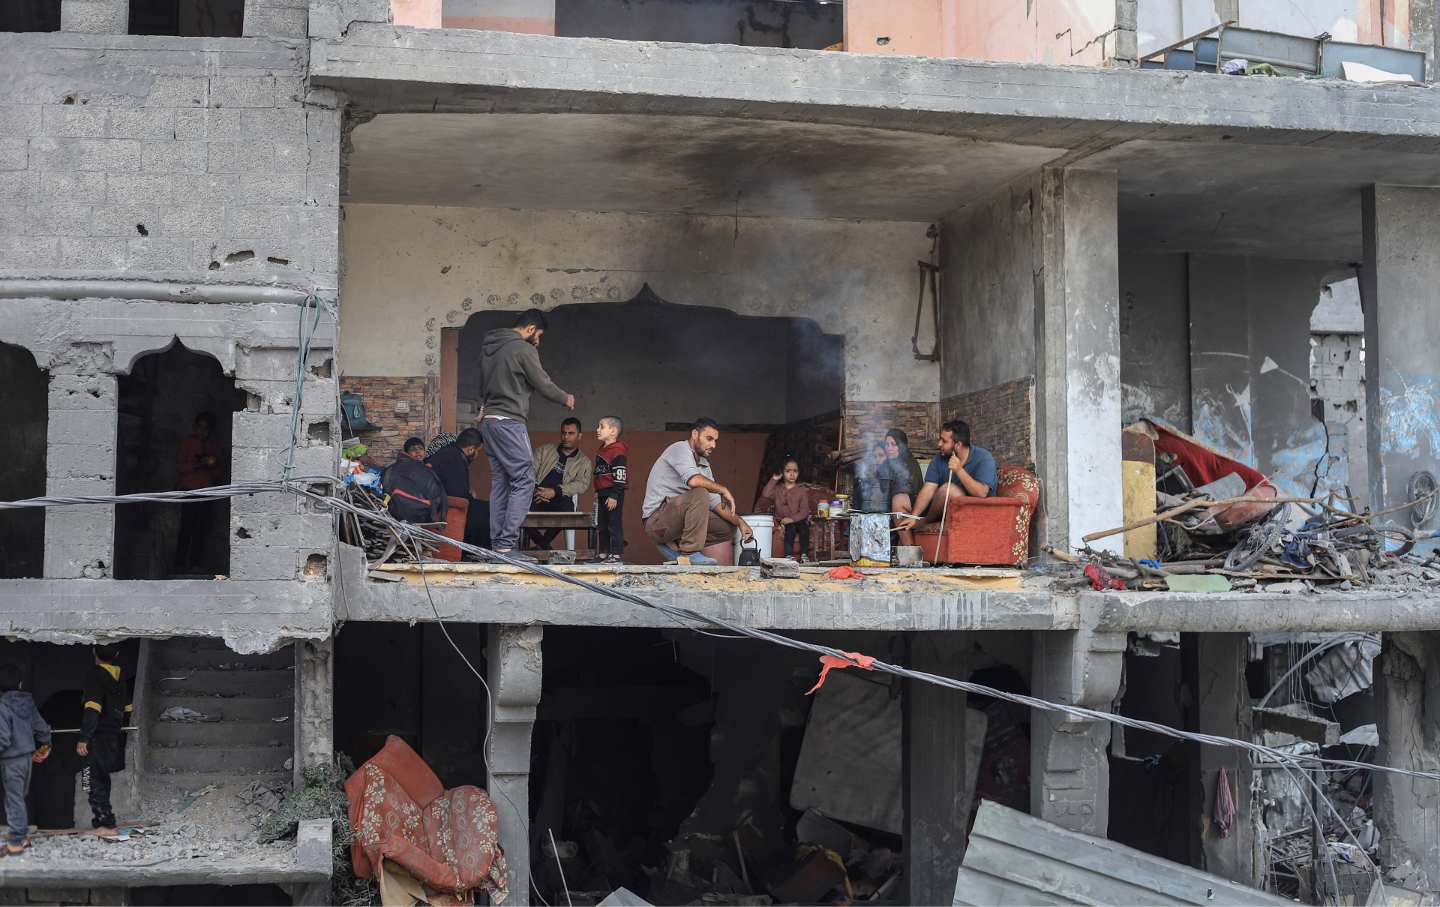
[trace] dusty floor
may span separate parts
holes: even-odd
[[[155,867],[194,862],[196,867],[253,866],[289,867],[294,861],[294,840],[286,840],[266,845],[257,842],[258,826],[283,798],[286,778],[274,776],[263,779],[232,780],[188,790],[161,780],[147,781],[143,796],[144,810],[141,816],[119,816],[123,827],[132,822],[135,828],[125,841],[107,841],[91,833],[63,834],[37,832],[27,853],[0,861],[0,874],[28,868],[58,869],[68,865],[125,868]]]

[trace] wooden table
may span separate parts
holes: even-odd
[[[574,550],[574,545],[568,533],[578,530],[585,530],[588,550],[594,551],[597,547],[596,528],[590,513],[581,511],[528,511],[522,524],[522,532],[526,529],[559,529],[567,532],[567,541],[569,549]]]
[[[811,529],[810,550],[809,555],[812,561],[823,561],[849,558],[849,544],[848,540],[849,518],[848,513],[845,517],[833,519],[814,516],[810,518]]]

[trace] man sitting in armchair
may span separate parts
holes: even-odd
[[[997,484],[997,467],[993,455],[984,448],[972,446],[970,427],[966,422],[955,420],[942,425],[937,445],[938,454],[930,463],[909,517],[898,521],[897,528],[907,531],[917,526],[940,521],[950,498],[968,497],[985,498],[993,495]]]

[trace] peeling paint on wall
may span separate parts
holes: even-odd
[[[1383,453],[1407,454],[1413,459],[1419,460],[1426,455],[1426,444],[1429,457],[1440,456],[1440,407],[1440,385],[1433,376],[1423,376],[1412,383],[1405,381],[1403,376],[1397,375],[1404,388],[1400,393],[1384,386],[1380,390],[1380,421],[1381,449]]]
[[[1308,427],[1298,430],[1291,434],[1282,447],[1271,454],[1269,476],[1272,481],[1284,494],[1296,496],[1309,496],[1316,483],[1316,471],[1327,450],[1326,428],[1320,422],[1312,422]]]
[[[1224,388],[1230,399],[1199,390],[1193,404],[1195,433],[1197,438],[1227,456],[1248,464],[1255,463],[1250,389],[1248,385],[1238,390],[1229,384]]]

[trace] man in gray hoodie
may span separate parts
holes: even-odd
[[[31,694],[21,690],[21,670],[13,663],[0,664],[0,719],[0,778],[3,782],[6,818],[10,834],[4,851],[12,855],[20,853],[29,846],[27,800],[33,764],[43,761],[50,753],[51,728],[38,711]]]
[[[490,526],[492,549],[519,559],[534,560],[516,550],[523,521],[532,501],[535,483],[527,424],[531,392],[538,390],[545,398],[574,410],[575,397],[559,388],[543,370],[537,349],[547,326],[546,315],[536,308],[522,313],[510,328],[491,329],[483,338],[481,364],[481,396],[484,408],[480,427],[491,468]]]

